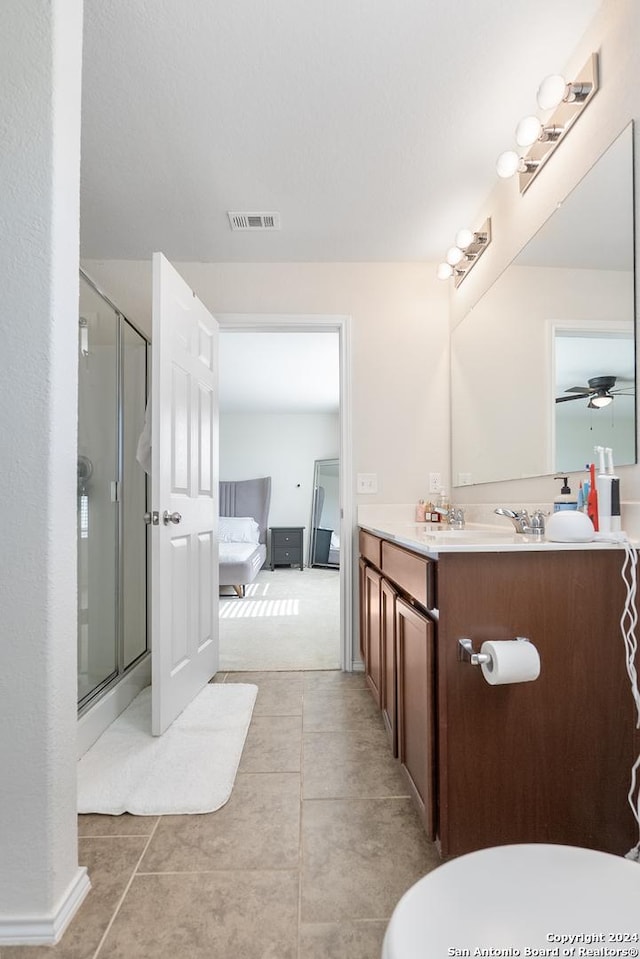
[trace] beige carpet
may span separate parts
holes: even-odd
[[[244,599],[230,594],[230,588],[222,588],[220,598],[220,670],[311,670],[340,668],[340,632],[339,571],[335,569],[312,569],[278,568],[273,571],[264,568],[247,590]]]

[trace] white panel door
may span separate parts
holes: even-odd
[[[160,736],[217,671],[219,653],[218,614],[218,407],[217,398],[218,324],[161,252],[153,254],[152,403],[152,517],[151,535],[152,591],[151,603],[152,671],[152,733]]]

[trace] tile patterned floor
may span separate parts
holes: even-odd
[[[257,682],[259,693],[232,796],[224,807],[208,816],[132,817],[80,816],[80,862],[89,867],[93,889],[57,947],[11,947],[0,950],[0,959],[272,959],[379,959],[383,935],[393,907],[406,889],[440,862],[436,849],[426,839],[397,764],[389,753],[382,722],[361,674],[326,672],[227,673],[216,676],[216,682]]]

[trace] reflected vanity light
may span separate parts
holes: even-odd
[[[519,173],[519,191],[523,194],[598,90],[598,55],[593,53],[574,81],[568,82],[563,76],[556,74],[546,77],[541,83],[537,93],[538,106],[543,111],[553,110],[552,115],[544,122],[532,114],[521,119],[516,128],[514,141],[520,150],[529,148],[524,155],[516,150],[504,151],[497,159],[496,170],[499,177],[508,178]]]
[[[458,231],[455,237],[455,244],[447,252],[445,260],[438,265],[436,272],[438,279],[446,280],[453,277],[455,287],[459,286],[491,243],[491,219],[487,218],[479,230],[475,232],[465,228]]]

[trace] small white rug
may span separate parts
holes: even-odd
[[[207,684],[161,737],[151,736],[151,686],[144,689],[78,762],[78,812],[117,815],[127,812],[140,816],[207,813],[219,808],[229,801],[258,690],[255,684]]]

